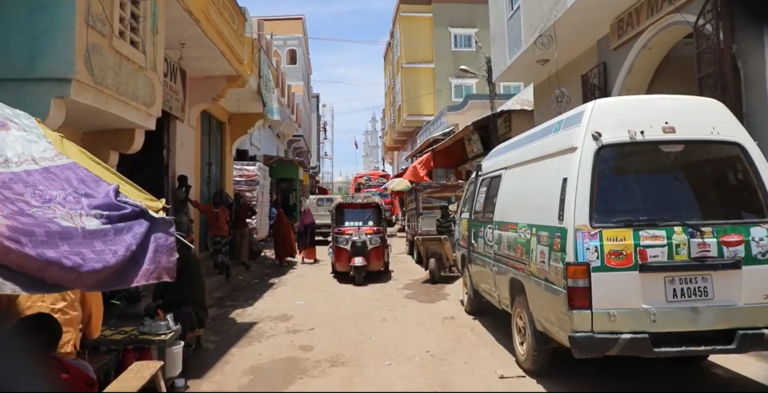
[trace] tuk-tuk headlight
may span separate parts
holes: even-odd
[[[381,237],[377,236],[372,236],[370,237],[369,238],[369,243],[371,247],[375,247],[381,245],[382,242]]]
[[[350,242],[348,237],[340,236],[336,236],[335,239],[335,241],[338,246],[345,247],[349,245],[349,241]]]

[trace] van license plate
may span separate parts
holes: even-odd
[[[696,301],[701,300],[710,300],[714,299],[713,279],[711,275],[693,275],[691,276],[671,276],[665,277],[666,298],[668,302]]]

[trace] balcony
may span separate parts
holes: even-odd
[[[204,32],[239,75],[248,75],[251,71],[251,65],[248,60],[249,55],[248,46],[251,37],[246,36],[246,18],[236,0],[169,0],[169,3],[177,1],[201,27]],[[169,20],[169,26],[173,25]],[[174,41],[168,41],[169,45]],[[185,39],[182,34],[181,39]]]

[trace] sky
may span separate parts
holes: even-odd
[[[296,15],[301,13],[306,17],[313,74],[313,91],[321,95],[321,103],[333,104],[335,115],[334,179],[341,173],[352,175],[362,169],[362,135],[374,110],[379,121],[384,102],[384,88],[383,55],[396,0],[285,0],[270,2],[263,0],[238,0],[240,5],[247,7],[252,16]],[[324,40],[328,38],[375,42],[366,44],[332,41]],[[359,150],[354,149],[353,135],[357,139]],[[329,166],[327,159],[323,166]],[[357,157],[357,168],[354,162]]]

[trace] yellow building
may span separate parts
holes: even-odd
[[[487,93],[487,87],[478,77],[462,74],[458,68],[463,65],[481,70],[483,58],[477,45],[476,40],[489,49],[488,0],[456,0],[444,1],[422,0],[398,0],[395,6],[388,45],[384,53],[384,66],[386,87],[385,100],[384,149],[387,153],[385,158],[398,169],[401,158],[405,156],[417,132],[445,106],[462,102],[466,96]]]

